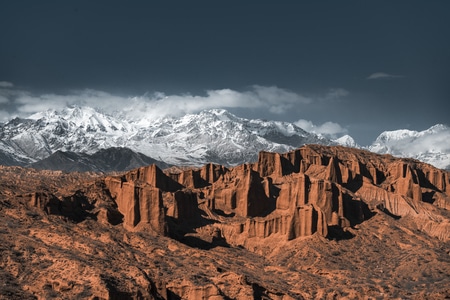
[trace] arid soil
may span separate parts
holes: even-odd
[[[40,171],[16,167],[0,167],[0,299],[441,299],[450,298],[450,188],[449,173],[413,160],[398,159],[349,148],[317,146],[312,145],[284,154],[260,153],[258,162],[231,168],[210,164],[198,169],[170,169],[162,171],[155,166],[140,168],[123,174],[108,176],[92,173],[66,173],[55,171]]]

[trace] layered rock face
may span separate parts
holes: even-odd
[[[124,217],[124,225],[131,230],[142,223],[149,224],[157,233],[164,233],[168,226],[163,213],[178,225],[184,222],[197,223],[196,227],[214,227],[227,242],[234,245],[245,245],[252,238],[266,238],[272,235],[283,236],[287,241],[316,233],[323,236],[341,238],[346,230],[368,219],[378,210],[396,217],[411,216],[418,219],[418,227],[445,240],[450,237],[448,223],[440,221],[440,217],[433,214],[433,207],[449,209],[450,205],[450,186],[449,173],[414,160],[398,159],[349,148],[309,145],[285,154],[261,152],[256,163],[229,168],[218,165],[208,164],[201,168],[179,170],[169,169],[164,172],[154,165],[134,170],[119,178],[107,177],[105,182]],[[211,224],[204,226],[205,220],[209,220]]]
[[[414,160],[399,159],[350,148],[310,145],[285,154],[261,152],[257,162],[232,168],[211,164],[198,168],[171,168],[163,171],[153,165],[137,169],[115,176],[107,176],[90,173],[66,173],[0,166],[0,282],[0,299],[331,299],[339,298],[360,299],[369,297],[376,299],[442,299],[450,297],[449,223],[450,193],[449,173]]]
[[[156,165],[151,166],[134,170],[119,178],[107,177],[105,181],[106,186],[109,190],[112,197],[117,204],[119,212],[124,215],[124,219],[123,223],[125,228],[132,230],[137,230],[148,227],[156,233],[165,235],[166,231],[166,226],[164,210],[162,198],[162,191],[160,188],[167,190],[171,190],[170,182],[165,181],[166,177]]]

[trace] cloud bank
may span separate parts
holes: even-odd
[[[366,79],[370,80],[383,79],[396,79],[404,77],[403,75],[395,75],[382,72],[377,72],[368,76]]]
[[[337,123],[333,122],[326,122],[320,125],[316,125],[314,124],[310,121],[302,119],[299,120],[293,123],[306,131],[311,132],[322,135],[329,138],[335,139],[338,137],[348,133],[348,130]]]
[[[188,93],[177,95],[169,95],[159,92],[133,97],[124,97],[110,94],[106,92],[88,89],[79,91],[73,91],[63,95],[54,93],[36,95],[24,90],[16,89],[12,83],[4,81],[0,83],[0,122],[16,116],[26,117],[34,113],[52,109],[59,110],[65,107],[75,105],[92,107],[110,114],[121,114],[126,117],[138,120],[143,118],[152,119],[168,116],[176,117],[189,113],[196,113],[205,109],[218,108],[250,108],[261,109],[276,115],[284,114],[302,105],[306,105],[320,99],[334,99],[345,96],[349,93],[343,89],[333,89],[315,99],[301,95],[292,91],[274,86],[266,86],[254,85],[243,91],[237,91],[230,89],[207,90],[204,95],[193,95]]]
[[[14,85],[10,82],[4,81],[0,81],[0,88],[12,88]]]
[[[46,94],[36,95],[29,92],[15,88],[13,84],[8,82],[2,82],[0,86],[0,122],[5,122],[15,117],[21,117],[25,118],[35,113],[50,110],[60,110],[69,106],[86,106],[94,108],[111,115],[119,115],[129,120],[143,123],[160,118],[169,116],[176,117],[191,113],[197,113],[205,109],[220,108],[241,108],[258,109],[265,113],[269,112],[274,115],[276,119],[280,115],[296,110],[315,101],[333,101],[348,95],[348,91],[342,88],[332,89],[314,98],[304,96],[289,90],[273,86],[265,86],[255,85],[242,92],[229,89],[208,90],[202,95],[183,94],[177,95],[169,95],[159,92],[133,97],[124,97],[111,94],[106,92],[88,89],[79,91],[73,91],[65,95],[57,94]],[[295,123],[305,130],[333,138],[348,133],[346,129],[336,123],[328,122],[316,126],[310,121],[302,119]]]
[[[323,98],[323,100],[328,101],[333,101],[338,100],[349,95],[349,92],[346,90],[342,88],[332,88],[327,92]]]
[[[369,147],[369,150],[378,153],[384,153],[388,152],[396,156],[403,157],[412,157],[432,164],[440,168],[450,168],[450,145],[448,142],[450,139],[450,127],[443,124],[438,124],[422,131],[414,131],[405,129],[401,130],[387,131],[383,132]]]

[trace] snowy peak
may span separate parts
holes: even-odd
[[[333,141],[342,146],[356,148],[361,148],[355,141],[352,137],[348,135],[345,135]]]
[[[198,116],[206,118],[211,118],[222,121],[238,121],[242,120],[242,119],[230,113],[226,110],[222,109],[210,109],[208,110],[204,110],[198,114]],[[192,115],[190,116],[194,116],[196,115]]]
[[[14,119],[5,124],[0,124],[0,163],[9,164],[16,162],[23,165],[41,160],[48,157],[57,151],[92,154],[100,150],[115,147],[128,148],[152,158],[172,165],[202,165],[209,162],[227,165],[235,165],[256,160],[258,151],[286,152],[307,144],[319,144],[326,145],[339,144],[349,147],[360,148],[353,138],[347,135],[333,141],[312,133],[309,133],[292,123],[241,118],[223,109],[210,109],[194,114],[188,114],[181,117],[166,117],[154,120],[148,119],[128,119],[121,114],[107,115],[93,108],[76,106],[57,110],[50,110],[32,115],[27,119]],[[368,149],[377,153],[387,153],[397,156],[415,158],[442,168],[450,168],[450,127],[439,124],[423,131],[400,130],[383,132]]]
[[[35,114],[28,119],[12,121],[0,127],[4,152],[17,153],[31,161],[37,161],[49,156],[58,150],[92,154],[100,150],[115,147],[124,147],[170,164],[185,165],[201,165],[208,162],[230,165],[234,165],[255,160],[259,151],[285,152],[308,143],[330,144],[330,141],[309,133],[290,123],[273,121],[251,120],[240,118],[223,109],[212,109],[203,111],[197,114],[189,114],[178,118],[168,117],[157,120],[128,120],[122,117],[106,115],[88,107],[70,107],[58,111],[52,110]]]
[[[391,131],[386,131],[382,133],[379,135],[374,143],[387,143],[391,141],[395,141],[413,138],[417,136],[419,132],[403,129],[399,130]]]
[[[433,126],[428,129],[422,131],[418,131],[403,129],[391,131],[386,131],[380,134],[377,138],[373,144],[384,143],[391,143],[389,142],[395,143],[402,140],[412,140],[423,137],[428,136],[437,136],[443,134],[445,135],[449,133],[450,127],[442,124],[438,124]]]
[[[392,131],[386,131],[380,134],[373,144],[368,147],[370,151],[377,153],[388,153],[397,156],[415,158],[434,165],[437,167],[444,169],[450,169],[450,127],[442,124],[437,124],[426,130],[420,131],[414,131],[405,129]]]
[[[62,124],[66,128],[70,127],[73,128],[84,129],[88,131],[101,131],[105,132],[122,131],[126,131],[130,129],[130,125],[112,117],[101,113],[90,107],[81,107],[76,106],[65,108],[59,111],[55,110],[49,110],[31,115],[28,119],[44,122],[48,124],[52,123],[57,124]]]

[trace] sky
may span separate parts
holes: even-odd
[[[108,112],[122,110],[148,117],[194,113],[211,108],[224,108],[241,117],[294,122],[305,129],[337,137],[348,133],[361,145],[370,144],[382,131],[400,129],[423,130],[439,123],[450,125],[450,1],[425,0],[369,1],[164,1],[7,1],[2,1],[0,13],[0,123],[17,116],[24,117],[37,111],[77,104],[99,107]]]

